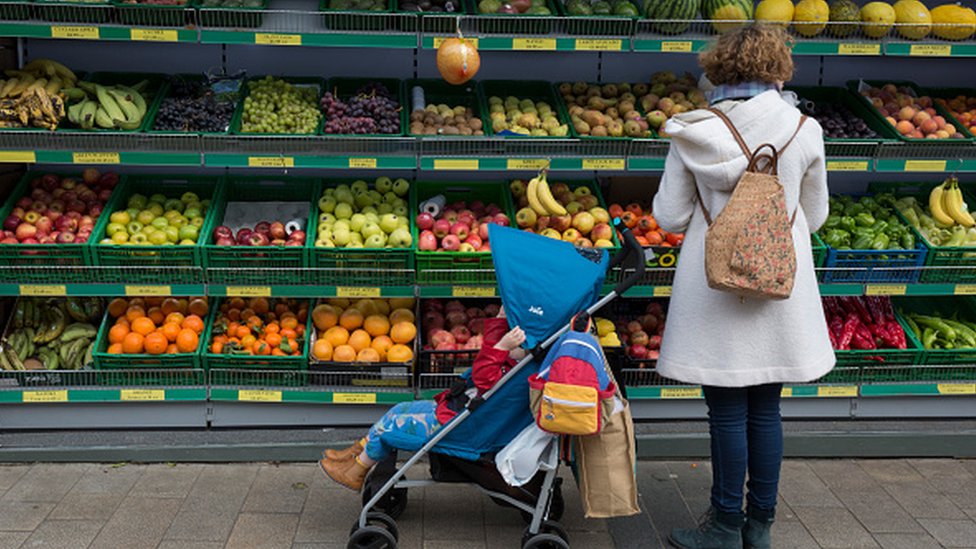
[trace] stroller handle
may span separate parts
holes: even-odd
[[[636,239],[631,230],[624,224],[620,218],[615,218],[613,222],[616,229],[622,236],[624,243],[623,248],[610,259],[610,268],[620,266],[623,273],[633,268],[633,273],[625,277],[614,289],[616,295],[621,295],[642,279],[645,271],[645,256],[643,247]]]

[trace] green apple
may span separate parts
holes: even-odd
[[[152,222],[157,216],[152,212],[147,209],[139,212],[135,219],[143,225],[147,225],[152,223]]]
[[[392,191],[401,197],[406,196],[409,190],[410,186],[409,182],[406,179],[400,178],[393,183]]]
[[[397,200],[392,203],[395,208],[400,206],[407,207],[408,205],[407,201],[401,198],[398,198]]]
[[[351,205],[347,203],[344,202],[337,204],[334,213],[337,219],[349,219],[353,214],[353,210]]]
[[[193,217],[195,218],[191,218],[189,224],[193,226],[199,228],[197,229],[202,228],[202,227],[204,223],[204,218],[202,217]]]
[[[369,187],[367,182],[363,180],[356,180],[350,187],[351,191],[354,193],[364,192],[368,191]]]
[[[342,227],[337,227],[333,232],[333,240],[337,246],[342,247],[347,246],[351,241],[351,233],[348,228]]]
[[[129,242],[135,244],[144,244],[148,242],[148,236],[142,232],[138,232],[133,234],[129,237]]]
[[[363,241],[364,243],[364,238],[362,234],[357,232],[350,232],[350,244],[358,244],[358,247],[362,247]]]
[[[350,230],[356,232],[361,231],[365,223],[368,221],[366,216],[361,213],[357,213],[352,215],[350,219]]]
[[[150,224],[148,225],[143,226],[143,227],[140,231],[140,233],[147,235],[147,236],[153,232],[157,230],[157,229]]]
[[[391,204],[383,203],[378,206],[378,212],[381,216],[384,215],[391,214],[394,208]]]
[[[199,202],[201,208],[205,210],[209,208],[211,204],[211,199],[204,199]]]
[[[404,205],[402,206],[393,206],[393,213],[402,218],[406,218],[408,212],[408,208]]]
[[[364,191],[356,194],[355,197],[355,203],[358,208],[364,208],[376,204],[373,198],[368,192]]]
[[[153,227],[157,229],[162,230],[169,226],[169,221],[164,217],[156,217],[149,222]]]
[[[326,228],[320,228],[317,235],[317,239],[322,240],[333,240],[333,233],[332,229]]]
[[[412,236],[409,230],[403,227],[399,227],[391,233],[388,239],[388,244],[394,247],[401,248],[407,248],[411,246],[412,242]]]
[[[406,228],[409,230],[409,221],[407,217],[405,216],[398,216],[399,227]]]
[[[373,206],[369,206],[369,207],[364,208],[359,212],[362,213],[368,216],[372,214],[377,216],[378,212],[377,208]]]
[[[202,217],[203,215],[201,209],[196,207],[192,208],[188,207],[182,213],[186,218],[191,219],[195,217]]]
[[[192,192],[186,192],[181,195],[180,201],[186,204],[199,201],[199,198],[197,194]]]
[[[383,231],[377,223],[371,221],[364,224],[360,232],[363,236],[367,238],[371,236],[383,233]]]
[[[336,191],[335,199],[338,203],[342,203],[351,205],[355,203],[354,195],[351,191],[347,190]]]
[[[329,213],[321,213],[318,219],[320,227],[323,226],[331,226],[335,224],[337,220],[333,214]]]
[[[112,222],[107,225],[106,230],[106,235],[110,237],[119,232],[125,232],[127,227],[123,224],[118,222]]]
[[[364,248],[363,242],[358,242],[354,241],[349,243],[346,247],[347,248],[354,248],[358,249],[360,248]]]
[[[199,228],[191,224],[189,225],[185,225],[177,229],[178,236],[180,240],[190,240],[196,242],[199,236]]]
[[[181,201],[177,199],[169,199],[164,202],[163,206],[165,210],[171,210],[181,212],[185,209],[185,204]]]
[[[336,188],[328,188],[323,191],[323,197],[334,197]]]
[[[335,222],[333,229],[333,233],[341,228],[347,231],[351,231],[350,224],[349,220],[344,219],[340,219]]]
[[[396,203],[396,201],[401,200],[396,194],[391,191],[387,192],[383,195],[383,201],[391,205]]]
[[[182,246],[189,245],[194,245],[197,243],[193,240],[185,239],[187,240],[181,240],[178,244]]]
[[[335,187],[335,192],[338,193],[343,191],[350,192],[351,192],[351,188],[349,185],[345,184],[341,184]]]
[[[126,228],[131,236],[139,233],[143,230],[144,226],[141,222],[137,221],[132,221],[127,224]]]
[[[184,216],[180,215],[170,221],[168,225],[173,226],[178,228],[188,224],[189,220]]]
[[[376,179],[375,183],[375,187],[378,192],[383,193],[389,193],[392,189],[393,182],[391,178],[383,176]]]
[[[172,210],[167,210],[162,217],[168,220],[171,220],[181,215],[180,211],[174,210],[170,209]]]
[[[130,216],[130,220],[136,220],[137,217],[141,210],[139,209],[133,208],[129,207],[131,208],[126,209],[126,213]]]
[[[370,212],[364,214],[366,217],[367,221],[375,223],[379,223],[379,218],[380,220],[379,214],[376,212]]]
[[[126,225],[132,220],[128,212],[122,210],[114,212],[110,215],[110,222],[117,224]]]
[[[105,245],[114,245],[117,243],[111,238],[104,238],[98,242],[100,243],[98,244]]]
[[[166,202],[167,201],[167,197],[160,193],[156,193],[152,195],[151,195],[149,199],[150,202],[156,202],[161,204]]]
[[[165,211],[161,203],[152,202],[147,206],[147,210],[153,213],[154,216],[162,216]]]
[[[392,213],[388,213],[381,216],[379,224],[380,227],[385,234],[390,234],[394,231],[399,227],[399,217]]]
[[[334,197],[328,196],[324,196],[318,200],[318,205],[320,212],[329,213],[334,212],[337,202]]]
[[[177,243],[180,239],[180,229],[176,227],[172,226],[167,226],[163,231],[167,237],[167,241],[171,243]]]
[[[315,243],[315,247],[324,248],[333,248],[337,245],[330,239],[323,238],[319,238]]]
[[[127,208],[132,209],[140,210],[145,208],[149,200],[144,195],[138,194],[133,194],[129,199],[127,203]]]
[[[378,204],[384,201],[383,194],[375,190],[369,190],[368,193],[374,204]]]
[[[381,233],[382,234],[375,234],[368,237],[364,242],[364,247],[369,248],[381,248],[385,247],[387,238],[386,239],[386,235]]]
[[[129,236],[127,232],[123,231],[119,231],[111,235],[111,239],[113,243],[118,244],[122,244],[128,242]]]

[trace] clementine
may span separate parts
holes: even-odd
[[[324,339],[318,339],[313,347],[312,352],[313,356],[318,360],[327,361],[332,360],[333,354],[333,347],[329,342]]]
[[[131,321],[131,330],[143,336],[146,336],[155,331],[156,327],[155,323],[149,317],[139,317]]]
[[[402,344],[410,343],[416,337],[416,328],[413,323],[405,322],[399,322],[394,325],[390,334],[391,338],[395,343]]]
[[[153,332],[145,336],[144,343],[145,352],[152,355],[164,354],[167,350],[168,344],[166,337],[162,334],[157,332]]]
[[[181,329],[180,325],[175,323],[166,323],[162,326],[161,331],[170,343],[175,343]]]
[[[365,348],[360,351],[357,355],[356,360],[358,362],[379,362],[380,358],[378,353],[375,349],[371,348]]]
[[[196,351],[199,343],[199,335],[193,330],[184,328],[179,333],[176,342],[176,344],[179,350],[184,353],[191,353]]]
[[[123,350],[121,343],[114,343],[109,346],[107,350],[108,354],[122,354]]]
[[[141,354],[144,349],[144,336],[134,331],[126,335],[122,343],[122,349],[124,354]]]
[[[120,324],[115,324],[109,331],[108,339],[111,344],[121,344],[125,337],[130,331],[128,327],[124,325]]]
[[[371,315],[365,319],[363,327],[369,335],[375,337],[388,334],[392,323],[385,316],[379,315]]]
[[[339,322],[340,325],[348,330],[354,330],[359,328],[363,325],[364,319],[363,314],[357,309],[351,308],[345,310],[340,317]]]
[[[108,307],[108,311],[111,316],[116,318],[121,317],[125,314],[128,307],[128,303],[125,299],[121,298],[115,298],[109,303]]]
[[[369,333],[362,329],[358,329],[351,334],[348,340],[348,344],[354,348],[357,353],[370,346],[371,340]]]
[[[411,348],[406,345],[400,344],[395,344],[387,351],[387,360],[390,362],[408,362],[413,360],[413,352]]]
[[[348,345],[340,345],[335,347],[333,353],[333,360],[340,362],[352,362],[356,360],[357,353],[354,348]]]
[[[349,339],[349,332],[344,327],[338,326],[334,326],[326,331],[322,336],[322,338],[329,342],[334,348],[336,348],[347,343]],[[284,336],[286,332],[282,331],[282,335]]]

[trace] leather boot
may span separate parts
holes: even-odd
[[[747,520],[742,533],[744,549],[771,549],[771,526],[774,521],[774,511],[764,511],[748,506],[746,516]]]
[[[742,530],[745,518],[743,513],[723,513],[711,508],[703,518],[697,529],[673,529],[669,537],[671,545],[680,549],[742,549],[743,545]]]
[[[337,450],[329,448],[324,451],[324,458],[331,461],[347,461],[358,457],[364,449],[361,440],[356,442],[351,446],[342,450]]]
[[[361,491],[366,476],[370,468],[360,462],[359,458],[355,458],[347,461],[335,461],[324,459],[319,462],[321,467],[328,477],[334,481],[352,490],[357,492]]]

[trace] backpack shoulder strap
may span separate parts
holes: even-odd
[[[752,158],[753,154],[734,125],[725,113],[718,109],[714,108],[707,109],[723,121],[748,159]]]

